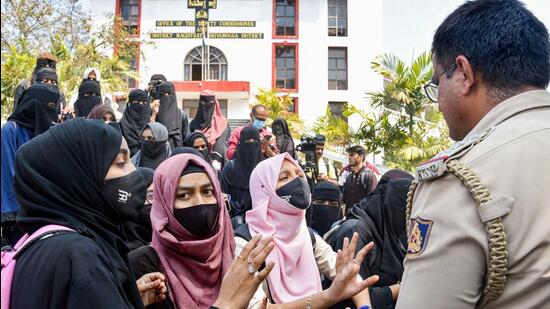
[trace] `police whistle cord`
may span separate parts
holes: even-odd
[[[489,250],[489,260],[485,285],[481,299],[478,303],[478,307],[483,305],[499,297],[503,292],[508,270],[508,256],[506,236],[503,225],[502,218],[498,217],[483,223],[488,236]],[[455,159],[446,162],[447,170],[461,180],[479,206],[491,200],[490,192],[477,175],[468,167],[459,161]],[[418,181],[414,181],[409,190],[407,197],[407,206],[406,210],[407,222],[409,222],[411,214],[414,195],[419,183]]]

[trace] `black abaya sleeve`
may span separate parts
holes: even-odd
[[[182,124],[181,128],[182,140],[182,144],[188,134],[190,133],[189,122],[188,117],[183,111],[182,114]]]
[[[231,195],[232,191],[232,182],[231,182],[233,167],[234,167],[234,163],[233,161],[229,161],[224,167],[221,174],[220,175],[220,183],[222,192]]]

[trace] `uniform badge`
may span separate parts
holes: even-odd
[[[421,254],[424,250],[426,248],[432,225],[434,221],[428,220],[424,220],[420,218],[411,219],[411,223],[409,235],[408,242],[407,256],[417,256]]]
[[[449,156],[440,156],[442,157],[437,157],[429,161],[424,163],[420,166],[416,168],[416,177],[418,181],[422,181],[436,178],[442,176],[446,171],[446,166],[445,161]]]

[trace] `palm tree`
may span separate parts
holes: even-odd
[[[291,107],[294,103],[291,97],[288,95],[279,96],[274,90],[266,90],[261,87],[256,95],[257,103],[265,106],[268,110],[268,124],[271,124],[276,118],[282,118],[286,120],[289,126],[289,128],[294,138],[299,138],[302,134],[304,129],[304,125],[298,114],[290,111]]]
[[[384,111],[381,117],[377,120],[364,121],[362,128],[367,124],[366,128],[374,127],[380,129],[374,132],[362,131],[357,132],[367,139],[376,141],[382,139],[379,143],[384,152],[385,163],[390,167],[398,167],[411,171],[417,166],[435,155],[449,146],[450,142],[447,131],[442,124],[441,114],[435,109],[433,104],[425,95],[423,87],[431,79],[432,73],[431,58],[430,53],[425,52],[420,55],[408,66],[401,60],[393,54],[386,54],[378,56],[371,62],[372,68],[384,78],[384,87],[381,91],[366,93],[373,106],[380,108]],[[393,118],[393,125],[389,124],[389,118]]]

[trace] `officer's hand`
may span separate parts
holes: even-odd
[[[365,256],[372,248],[375,245],[371,242],[363,248],[354,256],[355,249],[357,244],[358,234],[354,232],[351,243],[347,237],[344,240],[343,248],[337,252],[336,271],[336,276],[332,284],[328,290],[330,299],[336,303],[345,299],[348,299],[369,287],[373,285],[379,280],[379,276],[372,276],[362,281],[357,281],[357,275],[359,272],[360,266]]]

